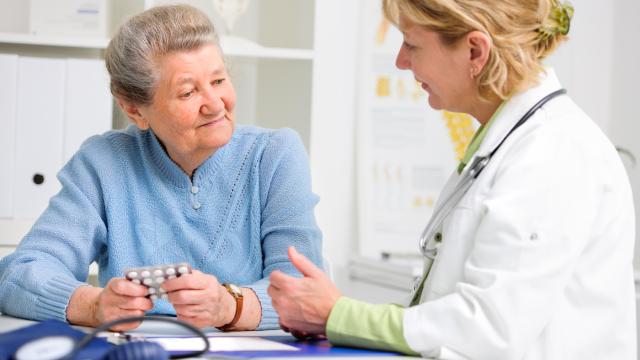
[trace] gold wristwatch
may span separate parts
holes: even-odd
[[[243,305],[243,296],[241,288],[233,284],[226,283],[222,284],[233,297],[236,302],[236,309],[235,314],[232,320],[228,323],[218,328],[219,330],[226,331],[232,328],[239,320],[241,316]]]

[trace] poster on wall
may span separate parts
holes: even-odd
[[[382,16],[381,1],[367,1],[363,12],[361,38],[362,47],[360,60],[358,122],[358,174],[359,254],[374,259],[385,253],[403,257],[419,257],[418,236],[429,219],[440,190],[462,156],[475,131],[475,121],[467,115],[433,110],[428,106],[428,96],[409,70],[399,70],[395,65],[396,55],[403,41],[401,33]]]

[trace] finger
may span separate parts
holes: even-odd
[[[279,290],[287,284],[288,284],[297,280],[295,278],[284,273],[278,270],[274,270],[270,275],[270,285],[274,287]]]
[[[291,294],[285,291],[277,291],[270,295],[272,301],[272,307],[282,316],[287,315],[287,311],[292,309],[291,304]]]
[[[142,321],[135,321],[137,322],[132,322],[122,323],[118,325],[110,327],[109,330],[113,331],[120,332],[136,329],[138,327],[142,324]],[[132,316],[142,316],[140,315],[127,315],[127,317]]]
[[[165,281],[161,286],[168,292],[186,289],[190,289],[199,290],[205,289],[219,284],[216,277],[212,275],[203,273],[197,270],[193,270],[192,274],[186,274],[176,278]]]
[[[121,309],[130,310],[134,310],[147,311],[153,309],[153,302],[149,298],[143,297],[120,297],[120,302],[117,306]]]
[[[166,281],[160,286],[168,292],[181,290],[186,289],[191,289],[200,288],[195,285],[199,285],[199,275],[195,273],[195,269],[193,274],[186,274]]]
[[[144,311],[136,309],[132,310],[121,310],[117,318],[133,317],[137,317],[142,316],[146,313]]]
[[[203,328],[211,325],[207,323],[205,319],[199,317],[177,316],[177,319],[185,322],[194,326],[198,328]]]
[[[272,302],[276,302],[282,297],[286,295],[286,292],[280,289],[278,289],[272,286],[269,286],[267,289],[267,293],[272,300]]]
[[[141,322],[130,322],[132,323],[120,324],[115,326],[108,329],[114,332],[122,332],[131,330],[135,329],[140,326]]]
[[[294,306],[289,298],[283,294],[284,295],[276,299],[272,299],[272,306],[280,318],[280,324],[289,327],[293,326],[290,322],[295,315],[292,314],[299,312],[298,309],[299,307]]]
[[[307,333],[303,331],[291,330],[291,334],[298,339],[303,340],[309,339],[310,337],[311,336]]]
[[[276,313],[280,314],[281,310],[281,306],[280,302],[279,297],[274,298],[273,296],[269,295],[270,296],[272,300],[272,304],[271,304]]]
[[[123,278],[114,278],[109,281],[108,286],[110,290],[117,294],[122,296],[137,297],[142,297],[147,295],[148,291],[147,287],[139,284],[136,284],[130,281]]]
[[[136,310],[124,310],[120,309],[116,314],[107,315],[101,320],[101,324],[104,324],[108,322],[128,317],[138,317],[144,315],[144,311]],[[112,331],[114,328],[131,329],[136,328],[139,324],[139,322],[133,322],[131,323],[124,323],[110,328]]]
[[[145,297],[134,297],[119,295],[112,291],[108,292],[105,292],[104,296],[101,297],[98,302],[99,306],[104,309],[114,309],[111,311],[131,310],[135,310],[146,311],[150,310],[154,306],[151,300]]]
[[[168,292],[168,301],[175,305],[194,305],[204,303],[207,296],[207,290],[177,290],[179,291]]]
[[[288,333],[290,332],[290,329],[284,325],[280,322],[279,321],[279,325],[282,330]]]
[[[293,246],[289,246],[288,253],[290,259],[293,264],[304,276],[314,278],[320,278],[325,276],[324,272],[316,266],[307,258],[303,255],[298,252]]]
[[[279,292],[274,286],[270,285],[267,289],[267,293],[269,297],[273,299],[274,297],[278,296],[278,292]]]
[[[196,305],[197,306],[189,305],[174,305],[174,308],[176,312],[176,315],[187,317],[201,317],[202,315],[207,313],[206,309]]]

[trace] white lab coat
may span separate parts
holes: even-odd
[[[442,230],[442,246],[425,283],[420,305],[407,309],[403,317],[404,336],[409,346],[424,356],[451,359],[477,359],[576,360],[597,359],[636,360],[636,332],[635,295],[632,263],[635,232],[632,194],[626,173],[615,149],[595,123],[565,95],[550,101],[509,137],[462,200],[444,222]],[[495,148],[520,117],[540,99],[561,87],[552,70],[548,70],[538,86],[514,97],[507,103],[494,121],[476,154],[485,155]],[[446,185],[440,199],[446,198],[459,177],[456,172]]]

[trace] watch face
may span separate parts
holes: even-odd
[[[229,286],[233,292],[234,294],[238,295],[242,295],[242,290],[240,290],[240,288],[235,285],[231,284],[229,284]]]
[[[242,296],[242,292],[240,288],[237,286],[233,284],[228,284],[228,288],[234,295],[238,296]]]

